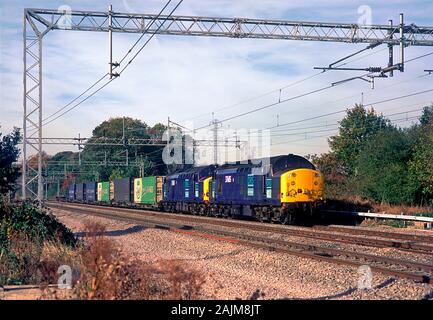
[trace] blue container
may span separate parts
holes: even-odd
[[[86,201],[89,202],[96,202],[97,200],[97,183],[95,182],[87,182],[85,183],[86,197]]]
[[[75,200],[80,201],[84,201],[85,199],[85,184],[83,183],[77,183],[76,185],[75,196]]]
[[[74,201],[75,199],[76,186],[75,184],[71,184],[70,186],[69,184],[68,191],[68,200]]]

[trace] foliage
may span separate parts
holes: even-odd
[[[420,118],[420,124],[423,126],[427,127],[427,126],[431,129],[433,125],[433,105],[429,106],[427,106],[423,108],[423,112]],[[431,134],[431,131],[430,132]]]
[[[39,159],[38,154],[34,154],[27,159],[27,165],[31,168],[35,170],[37,170],[38,166],[38,163]],[[46,167],[48,162],[53,158],[44,151],[42,151],[42,166],[45,167]]]
[[[105,228],[99,224],[91,223],[85,223],[85,245],[77,251],[80,262],[80,276],[73,285],[70,298],[79,299],[111,300],[116,299],[196,299],[200,296],[204,278],[201,273],[187,267],[184,263],[176,261],[167,261],[157,264],[152,264],[136,260],[122,254],[117,244],[112,240],[105,237]],[[56,291],[48,293],[49,297],[58,298]]]
[[[21,232],[25,234],[30,239],[36,242],[59,240],[61,243],[72,246],[76,245],[76,240],[72,232],[64,225],[57,220],[55,216],[44,207],[39,208],[38,203],[29,201],[20,203],[8,204],[0,200],[0,232],[3,245],[3,249],[10,241],[10,235]]]
[[[92,136],[81,152],[81,165],[77,164],[79,158],[78,153],[68,152],[61,152],[47,160],[48,166],[46,170],[47,176],[64,171],[66,166],[66,176],[61,178],[63,182],[60,191],[62,195],[66,195],[68,185],[73,182],[106,181],[126,177],[135,177],[155,175],[166,175],[168,170],[173,171],[178,169],[177,165],[168,166],[163,162],[162,153],[164,146],[158,145],[151,145],[153,141],[160,142],[166,129],[165,125],[158,123],[152,127],[140,120],[127,117],[118,117],[104,121],[93,130]],[[48,197],[57,195],[57,183],[48,184]],[[134,146],[130,142],[135,140],[143,145]],[[116,145],[112,144],[114,138]]]
[[[14,190],[15,186],[14,187],[15,182],[19,176],[20,172],[19,168],[13,165],[18,159],[20,152],[18,148],[18,144],[21,140],[21,135],[19,129],[15,128],[13,132],[10,134],[2,137],[1,131],[0,134],[1,139],[0,144],[0,196],[10,191]]]
[[[40,209],[36,203],[29,202],[9,204],[0,199],[0,284],[14,284],[47,283],[51,282],[55,279],[58,266],[64,264],[65,250],[68,250],[76,246],[77,241],[72,232],[62,224],[50,213],[44,208]],[[45,254],[48,245],[55,251],[48,258]]]
[[[361,105],[355,105],[355,107],[347,110],[347,115],[340,123],[339,134],[330,138],[329,143],[331,149],[334,154],[336,159],[340,161],[348,175],[350,175],[355,172],[356,166],[355,167],[356,159],[364,145],[374,134],[380,131],[391,127],[390,122],[382,116],[375,113],[374,109],[367,110]]]
[[[356,104],[353,109],[348,109],[345,117],[340,123],[339,133],[329,139],[331,151],[324,154],[311,156],[311,160],[324,175],[326,183],[325,194],[328,199],[345,200],[360,196],[364,199],[382,203],[401,204],[433,205],[433,106],[425,107],[418,123],[404,129],[398,129],[387,119],[381,115],[377,115],[373,109],[367,110]]]
[[[411,155],[411,146],[404,131],[395,129],[396,130],[379,132],[368,140],[356,160],[357,174],[352,180],[354,185],[362,196],[381,202],[385,202],[395,204],[403,202],[410,203],[413,198],[414,191],[409,184],[407,163]]]
[[[426,203],[433,205],[433,106],[425,107],[422,115],[420,119],[420,124],[418,132],[418,137],[415,142],[414,150],[412,159],[409,162],[409,174],[412,184],[417,188],[416,193],[416,198],[421,204]]]
[[[17,232],[10,235],[10,243],[7,249],[3,248],[0,252],[0,285],[16,285],[33,284],[45,285],[57,283],[58,274],[57,273],[59,266],[64,265],[75,266],[73,254],[71,256],[72,248],[57,241],[50,241],[40,242],[31,240],[24,232]]]
[[[91,172],[83,174],[78,177],[78,181],[95,180],[108,180],[112,177],[139,176],[140,172],[145,175],[161,174],[165,174],[165,166],[163,165],[161,147],[149,145],[145,146],[132,146],[125,143],[125,145],[86,145],[82,153],[82,161],[102,163],[102,165],[86,165],[86,171]],[[126,117],[124,118],[112,118],[102,123],[95,128],[89,142],[97,142],[104,138],[118,138],[125,137],[126,141],[130,141],[136,139],[151,139],[160,140],[163,133],[166,127],[160,123],[152,127],[139,120]],[[126,162],[126,149],[128,152],[129,164],[139,164],[139,166],[125,166]],[[120,165],[109,165],[109,162],[115,162]]]
[[[349,186],[347,185],[348,183],[344,168],[342,164],[336,157],[334,153],[326,153],[319,155],[312,155],[308,157],[316,167],[323,175],[325,180],[325,198],[332,199],[338,199],[342,198],[347,195]]]

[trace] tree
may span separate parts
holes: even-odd
[[[30,156],[27,161],[27,165],[31,168],[35,170],[37,170],[38,166],[38,154],[33,154],[35,155]],[[50,154],[49,156],[45,151],[42,151],[42,167],[46,168],[48,162],[51,158]]]
[[[394,129],[385,131],[378,132],[367,141],[356,159],[356,166],[358,173],[352,180],[353,186],[357,188],[361,195],[376,201],[385,202],[393,204],[406,203],[411,203],[414,199],[414,191],[413,186],[410,182],[408,174],[408,162],[411,156],[411,144],[405,131],[400,129]]]
[[[418,139],[415,140],[413,156],[409,163],[409,176],[412,183],[416,189],[416,196],[419,202],[424,203],[429,203],[433,204],[433,104],[432,106],[424,108],[422,116],[420,118],[420,125],[417,131],[418,135]]]
[[[333,199],[340,198],[344,197],[347,193],[347,176],[345,175],[345,171],[341,162],[336,158],[334,153],[323,153],[325,154],[308,156],[308,157],[320,172],[323,174],[325,182],[325,197]]]
[[[329,143],[331,150],[335,155],[336,159],[342,162],[346,173],[349,176],[355,173],[356,165],[355,167],[356,159],[364,145],[373,135],[382,130],[392,128],[390,122],[381,115],[377,115],[373,108],[367,110],[361,105],[356,105],[351,109],[347,109],[347,114],[344,119],[340,121],[339,135],[333,136],[329,139]]]
[[[139,176],[140,172],[146,175],[164,175],[166,172],[166,167],[162,160],[162,147],[150,144],[142,146],[134,146],[128,142],[138,139],[152,139],[156,141],[160,140],[166,128],[163,124],[157,124],[152,127],[140,120],[127,117],[121,117],[117,118],[112,118],[103,122],[94,129],[91,137],[88,142],[100,142],[107,138],[120,138],[125,137],[124,145],[86,145],[81,154],[81,159],[83,164],[79,168],[82,173],[77,177],[76,181],[88,181],[95,180],[96,175],[100,181],[105,181],[114,177]],[[126,156],[128,151],[128,161],[130,165],[126,166],[127,157]]]
[[[433,127],[433,103],[431,106],[427,106],[423,108],[423,112],[420,118],[420,122],[421,126],[425,126],[425,128],[429,128],[432,129]]]
[[[20,132],[18,128],[14,128],[13,132],[8,135],[2,137],[2,133],[0,131],[0,139],[1,137],[0,146],[0,194],[4,195],[4,194],[15,189],[14,185],[20,174],[20,168],[13,165],[18,159],[20,152],[17,146],[21,140],[21,136]]]
[[[151,136],[151,138],[158,139],[162,139],[162,137],[167,128],[168,127],[160,123],[158,123],[148,130],[148,131]]]

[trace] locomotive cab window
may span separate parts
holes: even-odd
[[[185,198],[189,198],[189,179],[185,179],[184,182],[184,194]]]
[[[215,198],[216,182],[217,181],[212,180],[211,185],[211,195],[214,200]]]
[[[247,195],[250,196],[254,196],[254,175],[252,174],[248,174],[247,179]]]
[[[197,181],[194,185],[194,189],[195,197],[198,198],[199,196],[199,184]]]
[[[272,179],[270,178],[265,179],[266,181],[266,197],[268,198],[272,198]]]

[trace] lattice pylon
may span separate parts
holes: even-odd
[[[42,167],[42,40],[48,29],[43,25],[36,21],[28,14],[27,10],[24,10],[23,33],[23,40],[24,44],[23,49],[23,67],[24,69],[23,80],[23,151],[22,155],[23,159],[22,164],[22,199],[33,198],[39,200],[43,200]],[[28,154],[28,146],[38,153],[38,163],[37,170],[28,166],[27,160]],[[35,130],[36,140],[29,139],[28,130]],[[33,190],[34,181],[37,181],[37,191]]]

